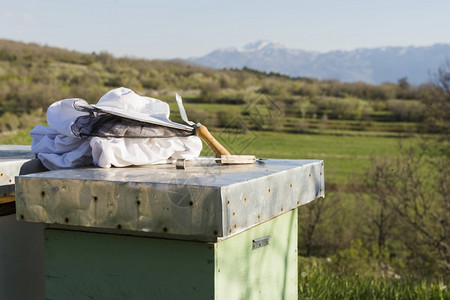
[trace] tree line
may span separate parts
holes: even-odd
[[[257,95],[267,95],[283,109],[284,117],[302,119],[320,119],[394,121],[421,122],[426,121],[438,123],[443,121],[429,118],[427,107],[436,93],[436,86],[431,81],[418,86],[409,85],[407,78],[400,78],[398,83],[385,83],[378,85],[367,84],[362,82],[346,83],[335,80],[318,80],[310,78],[292,78],[278,74],[261,72],[247,68],[240,70],[215,70],[179,61],[166,61],[125,58],[116,58],[106,52],[88,54],[35,44],[28,44],[6,40],[0,40],[0,118],[6,113],[14,114],[19,117],[31,114],[38,110],[46,110],[51,103],[61,99],[79,97],[95,104],[106,91],[119,86],[125,86],[145,95],[156,96],[165,99],[172,99],[174,91],[182,92],[187,100],[198,103],[238,104],[245,105]],[[9,123],[4,116],[0,121],[0,130],[11,129],[21,126],[14,120]],[[442,128],[436,125],[423,127],[425,131],[439,132]],[[220,121],[212,125],[225,126]],[[215,120],[222,119],[216,115]]]

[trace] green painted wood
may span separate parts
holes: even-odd
[[[214,246],[210,244],[140,237],[45,229],[46,299],[181,299],[214,299]]]
[[[297,299],[297,208],[266,222],[216,243],[205,243],[144,237],[50,229],[45,229],[46,293],[46,299],[213,299],[218,300],[241,299]],[[269,245],[252,250],[252,240],[270,235]]]
[[[298,299],[298,276],[297,229],[297,208],[278,217],[268,221],[232,237],[215,244],[215,263],[216,267],[215,280],[216,284],[215,289],[216,299],[256,299],[260,300],[265,299],[271,300],[276,299]],[[264,237],[270,235],[269,245],[252,250],[252,240]]]

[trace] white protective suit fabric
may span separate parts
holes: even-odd
[[[193,153],[199,153],[194,157],[197,157],[201,150],[201,143],[195,135],[188,137],[164,138],[146,138],[142,139],[130,138],[105,138],[95,137],[91,138],[90,144],[92,151],[93,163],[98,166],[108,168],[112,166],[119,167],[123,167],[131,165],[138,165],[166,163],[169,157],[175,160],[179,158],[194,158]]]
[[[80,167],[92,165],[93,158],[91,152],[90,141],[88,140],[62,134],[51,128],[38,125],[29,133],[33,137],[32,142],[32,152],[35,153],[45,167],[50,170],[54,170],[58,169]]]
[[[198,157],[202,148],[202,141],[197,136],[161,138],[121,138],[99,137],[82,138],[74,135],[71,129],[75,121],[81,116],[89,115],[89,112],[75,109],[74,104],[91,107],[86,101],[77,98],[61,100],[52,104],[47,111],[47,122],[49,127],[38,125],[29,133],[33,137],[32,150],[37,156],[45,167],[51,170],[95,165],[103,168],[150,164],[165,163],[181,158],[193,158]],[[175,124],[168,119],[169,113],[169,105],[157,99],[139,96],[129,89],[119,88],[109,92],[101,98],[114,111],[116,103],[117,110],[127,114],[127,118],[132,118],[134,113],[140,113],[140,119],[144,118],[149,122],[156,117],[161,123],[171,125]],[[97,106],[101,108],[101,100]]]

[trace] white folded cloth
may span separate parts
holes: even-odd
[[[91,151],[90,142],[88,139],[82,139],[77,137],[64,135],[54,129],[38,125],[29,133],[33,137],[32,144],[32,152],[35,153],[45,167],[50,170],[88,166],[92,165],[93,159]]]
[[[107,138],[93,137],[90,141],[90,146],[92,149],[92,156],[94,164],[101,167],[108,168],[112,166],[119,167],[123,167],[133,165],[143,165],[150,164],[167,163],[168,159],[175,160],[181,158],[191,158],[198,157],[202,148],[202,144],[198,137],[194,136],[188,137],[158,138]]]
[[[93,165],[105,168],[162,163],[166,163],[181,158],[193,158],[198,157],[202,148],[202,141],[197,136],[179,136],[163,138],[159,137],[155,138],[100,137],[96,136],[85,138],[75,135],[71,128],[79,117],[90,115],[88,111],[80,111],[74,107],[74,103],[84,103],[89,106],[86,101],[76,98],[61,100],[52,104],[47,111],[47,122],[49,127],[38,125],[29,133],[32,137],[32,150],[37,156],[45,167],[51,170],[66,168],[73,168]],[[107,93],[109,101],[112,95],[117,95],[117,99],[122,103],[128,101],[146,101],[147,110],[154,104],[159,115],[154,116],[148,115],[150,119],[157,117],[172,125],[176,124],[167,119],[161,117],[161,107],[169,107],[159,100],[140,96],[125,88],[120,88]],[[139,121],[145,121],[145,113],[141,112]],[[129,116],[133,116],[133,111],[125,111]],[[114,105],[114,101],[110,101],[108,105]],[[163,113],[168,117],[169,111]]]

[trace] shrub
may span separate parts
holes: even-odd
[[[303,133],[308,131],[309,127],[309,123],[303,120],[295,120],[293,124],[293,131],[297,133]]]
[[[425,108],[424,104],[418,101],[408,100],[403,100],[389,99],[386,104],[387,109],[392,112],[395,117],[400,121],[413,121],[418,122],[423,120]]]
[[[209,103],[213,103],[214,102],[219,98],[220,86],[216,81],[208,81],[201,86],[201,92],[200,97],[202,98],[203,102]]]
[[[4,132],[7,131],[11,131],[16,130],[19,126],[20,122],[18,116],[12,113],[8,112],[5,112],[0,118],[0,131]]]
[[[360,120],[367,117],[372,112],[372,108],[368,102],[357,98],[326,98],[325,104],[329,112],[329,116],[334,118],[341,119],[345,119]]]

